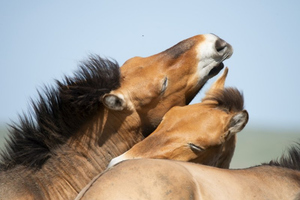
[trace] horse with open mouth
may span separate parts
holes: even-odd
[[[79,70],[74,77],[65,77],[64,81],[57,81],[57,88],[47,88],[41,93],[38,101],[33,103],[33,110],[29,116],[20,117],[20,123],[13,125],[10,131],[10,138],[0,157],[0,199],[73,199],[86,184],[96,175],[102,172],[107,166],[111,159],[123,153],[150,134],[161,121],[164,114],[175,106],[183,106],[189,103],[206,82],[210,78],[217,74],[224,66],[222,62],[233,54],[232,46],[213,34],[205,34],[191,37],[160,53],[146,58],[136,57],[129,60],[120,68],[117,63],[94,55],[87,61],[82,63]]]
[[[162,190],[171,193],[171,189],[175,190],[171,182],[168,185],[165,180],[161,180],[157,176],[167,177],[175,175],[171,172],[169,173],[164,170],[160,172],[161,165],[155,166],[151,164],[148,166],[142,164],[145,169],[141,174],[137,165],[137,173],[134,172],[135,165],[134,162],[132,168],[125,164],[124,171],[121,162],[132,159],[138,159],[142,162],[150,163],[143,158],[151,158],[170,159],[180,161],[189,161],[221,168],[228,168],[235,149],[236,137],[236,133],[242,130],[248,122],[248,115],[247,111],[243,109],[244,103],[242,94],[236,88],[224,88],[224,83],[227,75],[228,69],[226,68],[223,74],[212,86],[204,98],[201,103],[180,107],[174,107],[166,113],[161,123],[154,132],[142,141],[138,143],[125,153],[112,160],[107,171],[99,175],[83,189],[76,199],[163,199],[181,199],[175,194],[162,195]],[[182,178],[179,174],[178,181]],[[176,182],[178,189],[181,188]],[[153,174],[154,171],[160,174]],[[141,191],[145,191],[144,195]]]

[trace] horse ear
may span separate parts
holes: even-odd
[[[103,96],[101,100],[104,105],[105,106],[109,109],[113,110],[120,111],[124,110],[127,106],[126,101],[123,95],[119,94],[108,93]]]
[[[228,72],[228,68],[227,66],[224,70],[223,74],[213,83],[208,92],[212,92],[214,90],[219,89],[223,89],[225,84],[225,82]]]
[[[248,121],[249,117],[248,112],[245,110],[242,111],[236,114],[231,118],[229,126],[229,132],[234,134],[235,133],[239,132],[244,128]]]

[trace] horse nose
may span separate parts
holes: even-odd
[[[215,43],[215,48],[217,52],[221,53],[225,50],[228,45],[227,42],[226,42],[220,38],[218,38]]]

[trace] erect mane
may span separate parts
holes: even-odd
[[[244,108],[244,99],[243,95],[238,89],[230,87],[227,87],[223,89],[216,89],[207,93],[205,97],[202,100],[202,102],[208,101],[209,102],[213,102],[213,104],[217,103],[217,107],[228,111],[231,112],[235,112],[242,111]]]
[[[279,159],[273,160],[272,160],[268,163],[264,163],[261,165],[277,166],[292,169],[296,170],[300,170],[300,142],[298,142],[288,150],[287,154],[282,155]]]
[[[119,66],[116,61],[111,61],[95,55],[90,57],[87,61],[81,63],[78,71],[74,73],[74,77],[64,77],[63,81],[56,80],[56,87],[45,87],[44,91],[39,93],[39,98],[37,102],[32,101],[32,109],[29,116],[20,116],[20,123],[11,125],[9,139],[6,144],[6,148],[0,152],[0,170],[5,170],[19,164],[30,167],[40,167],[47,159],[51,157],[51,151],[59,145],[64,144],[70,137],[74,136],[79,129],[91,116],[97,112],[102,105],[100,101],[100,97],[109,92],[120,87],[120,71]]]

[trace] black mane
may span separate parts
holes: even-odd
[[[100,98],[102,95],[120,87],[120,73],[119,66],[116,61],[111,61],[95,55],[90,57],[87,61],[81,63],[77,72],[75,72],[74,77],[64,77],[63,81],[56,80],[56,87],[45,87],[44,91],[39,93],[39,98],[37,102],[32,101],[32,109],[29,116],[20,116],[20,123],[11,125],[9,139],[6,144],[6,148],[0,152],[0,171],[8,169],[16,165],[23,165],[29,167],[40,167],[47,159],[51,157],[51,150],[59,145],[64,144],[70,137],[74,136],[76,132],[87,120],[91,116],[96,113],[101,105]]]
[[[264,163],[261,165],[265,165],[282,167],[300,171],[300,142],[298,142],[288,150],[287,154],[283,155],[278,159],[274,160],[272,160],[268,163]]]

